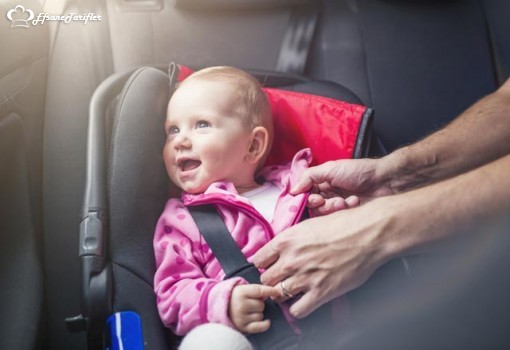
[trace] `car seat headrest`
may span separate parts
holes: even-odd
[[[268,88],[263,88],[270,102],[273,116],[274,130],[274,139],[272,149],[265,165],[281,164],[289,161],[298,150],[305,148],[311,148],[313,156],[313,165],[324,163],[331,160],[361,157],[363,139],[372,113],[371,109],[361,105],[350,104],[345,102],[311,94]]]
[[[271,151],[265,165],[282,164],[291,160],[296,152],[304,148],[310,148],[314,158],[312,164],[321,164],[330,160],[346,158],[358,158],[364,156],[363,152],[367,146],[372,117],[372,110],[362,105],[355,95],[347,89],[330,82],[313,81],[315,82],[301,82],[277,89],[268,87],[263,87],[271,105],[274,127],[274,138]],[[170,70],[171,81],[177,82],[182,81],[194,71],[190,68],[180,65],[173,65]],[[342,97],[347,95],[351,103],[328,97],[338,97],[327,93],[327,90],[342,92]],[[322,96],[316,95],[314,90],[319,90]],[[265,77],[254,75],[260,79],[265,82]],[[294,88],[299,91],[288,91]]]

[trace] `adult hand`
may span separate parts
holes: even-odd
[[[249,284],[247,285],[237,285],[233,289],[229,303],[229,316],[236,329],[241,332],[251,334],[264,332],[268,330],[270,326],[270,319],[263,320],[264,300],[270,297],[277,298],[281,296],[280,292],[277,288],[255,284]]]
[[[312,210],[315,215],[325,215],[343,209],[352,208],[360,204],[361,201],[367,201],[377,197],[394,193],[389,185],[391,177],[388,173],[389,168],[387,159],[384,158],[380,159],[368,159],[346,160],[331,161],[308,169],[304,172],[297,184],[291,189],[291,194],[297,194],[309,191],[313,191],[308,200],[308,205]]]
[[[344,294],[364,283],[376,269],[391,258],[389,253],[381,239],[387,225],[392,216],[384,212],[385,197],[354,209],[339,211],[329,215],[306,220],[288,229],[277,236],[256,253],[252,260],[258,268],[267,269],[261,276],[262,283],[274,287],[284,280],[286,291],[294,296],[303,293],[302,297],[291,306],[290,311],[294,317],[303,318],[324,303]]]

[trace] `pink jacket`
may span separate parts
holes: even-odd
[[[249,200],[239,195],[231,182],[218,182],[211,184],[205,193],[196,195],[183,193],[182,201],[175,198],[169,200],[157,224],[154,239],[154,246],[157,270],[154,279],[154,286],[157,297],[157,306],[163,323],[178,335],[183,335],[202,323],[220,323],[234,327],[228,316],[228,305],[233,287],[239,284],[248,284],[243,278],[239,277],[223,280],[225,275],[219,263],[200,234],[197,227],[185,206],[208,204],[215,204],[224,220],[226,225],[248,260],[263,246],[276,235],[299,221],[306,204],[307,194],[292,195],[288,192],[311,162],[311,154],[309,148],[298,152],[290,164],[282,166],[272,166],[264,168],[261,174],[266,181],[272,182],[282,190],[276,206],[273,222],[269,223],[254,209]]]

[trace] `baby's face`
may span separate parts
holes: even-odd
[[[169,103],[165,128],[167,137],[163,152],[163,156],[167,172],[173,183],[183,190],[190,193],[200,193],[206,190],[211,183],[222,180],[228,180],[238,185],[251,180],[247,179],[245,157],[249,149],[251,131],[242,122],[241,118],[235,114],[232,101],[233,97],[232,87],[218,82],[190,81],[176,90]]]

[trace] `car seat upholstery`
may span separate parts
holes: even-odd
[[[62,13],[85,13],[92,12],[103,16],[102,22],[90,22],[85,25],[80,22],[61,23],[53,32],[49,67],[43,132],[44,136],[42,152],[43,162],[43,175],[41,180],[43,189],[43,249],[45,273],[45,322],[47,326],[45,344],[52,349],[86,349],[86,339],[83,333],[70,333],[66,328],[64,319],[79,312],[80,294],[80,261],[76,250],[79,240],[79,228],[85,172],[87,119],[90,101],[92,94],[99,83],[113,73],[113,66],[111,62],[111,46],[109,42],[107,15],[102,1],[89,1],[61,0]],[[54,9],[45,7],[43,10],[51,14],[59,13]],[[52,1],[46,1],[45,6],[60,6]]]
[[[391,150],[419,139],[449,122],[473,102],[495,89],[498,83],[492,47],[496,45],[501,68],[509,65],[507,26],[503,16],[505,3],[492,0],[450,0],[446,1],[374,0],[324,0],[308,63],[304,74],[313,78],[333,81],[348,87],[364,101],[378,111],[376,127],[386,149]],[[229,11],[225,1],[212,1],[210,6],[167,7],[151,16],[119,11],[110,7],[112,42],[116,65],[122,69],[138,64],[163,63],[169,59],[195,65],[233,64],[253,68],[276,70],[278,55],[292,7],[272,7],[268,10],[249,11],[237,8]],[[146,34],[134,33],[126,24],[134,21],[142,23]],[[143,58],[131,51],[141,46],[146,47]],[[186,35],[182,35],[181,27],[190,28]],[[153,26],[162,30],[152,32]]]
[[[43,276],[42,272],[40,239],[36,236],[34,216],[33,197],[31,190],[26,146],[24,142],[25,136],[23,126],[19,115],[11,114],[5,117],[0,118],[0,149],[9,151],[0,153],[0,162],[2,169],[0,176],[0,246],[2,251],[0,255],[1,273],[0,305],[2,312],[0,319],[0,348],[11,349],[33,349],[37,347],[42,318],[43,292]]]
[[[0,5],[2,16],[0,23],[0,41],[2,48],[0,63],[0,287],[0,349],[40,349],[43,330],[43,277],[41,227],[42,216],[41,203],[41,163],[42,127],[48,58],[48,30],[42,26],[30,32],[10,27],[11,23],[5,15],[19,3],[18,1],[2,1]],[[42,6],[36,1],[25,1],[24,5],[37,11]]]
[[[192,0],[194,1],[138,1],[138,9],[129,1],[108,2],[108,9],[112,42],[113,61],[117,71],[123,71],[131,67],[150,64],[162,64],[169,61],[184,62],[191,66],[235,65],[257,69],[276,70],[280,54],[280,50],[292,16],[296,9],[310,1],[300,0],[254,1]],[[158,3],[159,7],[152,4]]]
[[[489,36],[489,40],[492,50],[493,60],[495,68],[495,73],[497,80],[499,86],[510,76],[510,23],[508,20],[507,16],[510,11],[510,4],[508,1],[490,0],[482,0],[482,5],[486,18],[487,29]]]
[[[495,90],[497,86],[485,16],[479,0],[447,1],[396,1],[367,0],[331,1],[323,2],[322,17],[312,51],[308,74],[313,77],[337,82],[350,88],[377,111],[376,127],[384,145],[391,150],[417,140],[444,125],[479,98]]]

